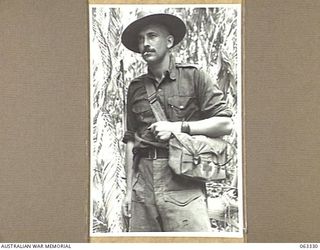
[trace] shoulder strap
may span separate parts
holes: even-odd
[[[167,121],[167,118],[157,98],[157,92],[155,86],[150,81],[146,81],[145,79],[144,83],[147,93],[148,96],[148,100],[151,106],[151,108],[154,114],[157,121]]]

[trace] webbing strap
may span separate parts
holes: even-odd
[[[148,100],[151,106],[151,108],[154,114],[157,121],[167,121],[167,118],[157,98],[157,92],[155,86],[150,81],[146,81],[145,79],[144,83],[147,93],[148,96]]]

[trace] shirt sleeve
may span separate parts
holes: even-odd
[[[218,87],[216,83],[211,78],[208,74],[201,70],[199,70],[198,81],[198,91],[200,108],[202,115],[203,120],[204,119],[216,116],[232,117],[232,112],[229,108],[225,100],[223,99],[224,95],[222,91]]]
[[[137,127],[135,126],[137,123],[135,119],[135,117],[132,111],[132,97],[133,95],[132,86],[130,83],[128,90],[126,106],[126,130],[123,137],[122,141],[125,143],[126,143],[129,141],[134,141],[134,135],[137,129]]]

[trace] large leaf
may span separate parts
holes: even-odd
[[[117,232],[125,230],[125,225],[121,215],[121,205],[126,186],[124,178],[124,146],[121,142],[125,125],[124,116],[125,112],[124,105],[127,89],[131,80],[145,72],[146,66],[140,55],[128,52],[120,42],[120,36],[123,29],[121,18],[134,20],[138,11],[133,6],[132,9],[106,8],[97,6],[93,9],[92,22],[92,48],[97,52],[91,60],[92,68],[92,123],[93,173],[92,180],[94,185],[91,191],[93,199],[93,217],[94,232]],[[225,95],[225,99],[234,113],[233,120],[238,120],[240,116],[237,112],[237,87],[238,77],[236,73],[239,66],[237,61],[238,55],[237,47],[240,37],[237,37],[237,26],[238,14],[233,8],[169,8],[164,11],[179,16],[187,25],[188,32],[184,40],[171,51],[179,62],[200,64],[209,73]],[[235,194],[227,204],[238,204],[237,190],[238,160],[236,156],[227,164],[228,178],[224,181],[207,183],[208,198],[226,201],[225,197],[229,197],[230,189]],[[212,218],[213,231],[221,231],[230,232],[238,231],[238,210],[228,205],[225,210],[220,210],[218,218]],[[237,148],[237,132],[223,139],[225,139]],[[229,156],[233,154],[232,147],[228,147]]]

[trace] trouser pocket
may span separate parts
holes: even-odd
[[[174,232],[208,232],[211,230],[205,198],[204,193],[200,190],[185,190],[181,191],[171,191],[164,194],[163,202],[159,207],[159,209],[163,223],[164,230]]]

